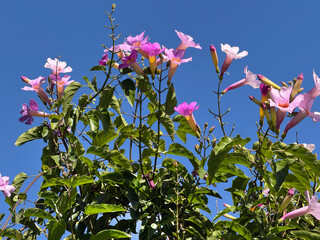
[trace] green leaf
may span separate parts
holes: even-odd
[[[225,228],[228,228],[234,231],[244,238],[248,240],[250,240],[252,239],[252,235],[250,231],[246,228],[240,224],[233,221],[221,221],[217,224],[220,225],[221,225]]]
[[[285,182],[282,184],[286,184],[287,188],[292,187],[294,187],[298,191],[302,193],[305,192],[306,189],[303,183],[300,182],[298,178],[294,175],[289,173],[286,177]]]
[[[66,224],[64,220],[64,219],[61,218],[59,222],[57,221],[49,221],[48,226],[49,233],[48,236],[48,240],[60,240],[62,236],[65,232],[66,228]]]
[[[177,101],[175,91],[173,84],[172,82],[167,93],[165,105],[165,113],[169,115],[171,115],[175,112],[174,107],[176,107],[177,103]]]
[[[85,77],[82,77],[86,83],[87,83],[89,88],[93,90],[95,93],[97,91],[96,86],[93,85],[88,78],[89,77],[83,76]]]
[[[251,140],[249,138],[243,139],[242,139],[239,135],[234,138],[226,137],[222,137],[219,142],[213,149],[211,152],[208,162],[208,174],[209,178],[208,180],[210,184],[212,180],[216,173],[219,169],[220,166],[223,162],[228,161],[227,155],[230,150],[236,145],[240,145],[243,146]]]
[[[128,78],[119,83],[120,84],[122,89],[129,103],[132,107],[134,106],[135,98],[135,93],[136,89],[135,84],[133,80],[129,78]]]
[[[113,87],[107,86],[102,92],[100,96],[99,102],[99,106],[104,109],[108,109],[112,99],[115,88]]]
[[[19,136],[15,143],[16,146],[20,146],[27,142],[42,138],[42,134],[43,128],[47,127],[45,126],[37,126],[39,127],[34,127],[25,132]]]
[[[64,100],[62,105],[64,112],[66,108],[71,102],[73,97],[76,93],[82,86],[79,82],[72,82],[65,88],[64,93],[64,97],[63,95]]]
[[[52,178],[47,181],[45,182],[44,183],[41,187],[41,189],[53,186],[67,186],[69,189],[71,186],[71,180],[69,179],[56,178]]]
[[[107,134],[110,126],[111,124],[111,120],[110,116],[109,111],[102,111],[98,110],[97,113],[100,120],[102,124],[103,128],[105,134]]]
[[[102,65],[95,65],[97,66],[93,66],[89,71],[106,71],[106,67]]]
[[[19,192],[21,188],[21,187],[24,182],[28,177],[28,175],[22,172],[23,173],[19,173],[14,179],[12,184],[15,188],[15,192]]]
[[[87,104],[88,100],[88,95],[87,94],[83,94],[79,99],[78,104],[78,106],[80,109],[84,107],[83,106]]]
[[[193,154],[193,153],[180,144],[178,143],[173,143],[169,146],[169,150],[165,153],[175,155],[187,157],[195,169],[198,169],[200,164],[200,162]]]
[[[19,240],[24,239],[22,233],[19,231],[15,229],[10,228],[6,228],[2,233],[0,229],[0,233],[1,233],[0,237],[6,237]]]
[[[180,123],[176,132],[176,133],[181,140],[182,140],[185,144],[187,139],[186,134],[188,133],[194,136],[196,136],[196,133],[192,130],[184,116],[180,115],[178,115],[173,118],[174,123],[175,122],[176,122]]]
[[[320,235],[319,231],[305,230],[294,230],[289,232],[291,233],[291,234],[299,238],[306,240],[320,240]]]
[[[31,217],[29,216],[35,217],[39,217],[45,219],[51,220],[54,221],[58,221],[50,214],[52,213],[47,212],[42,209],[36,208],[30,208],[26,209],[24,214],[26,218],[27,217]]]
[[[102,213],[117,212],[122,212],[127,210],[123,207],[118,205],[110,204],[91,204],[93,205],[86,206],[85,209],[85,213],[86,215],[90,215]]]
[[[175,130],[173,121],[172,120],[169,115],[164,115],[160,117],[160,121],[162,125],[165,129],[169,135],[172,141],[174,141],[175,138],[174,137]]]
[[[92,143],[92,146],[98,146],[100,147],[116,138],[119,135],[116,133],[111,129],[109,129],[106,135],[103,130],[99,130],[95,136]]]
[[[72,179],[72,187],[75,188],[78,186],[90,183],[94,183],[95,181],[92,177],[88,176],[78,176],[80,177],[76,177]]]
[[[97,234],[91,237],[90,240],[98,240],[113,239],[130,238],[131,238],[131,235],[130,235],[125,232],[115,229],[106,229],[101,231]]]
[[[73,205],[76,199],[77,191],[77,189],[75,188],[69,188],[68,191],[64,191],[59,197],[56,203],[57,211],[62,214],[63,213],[70,209],[72,205]]]

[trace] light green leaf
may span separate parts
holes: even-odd
[[[173,143],[169,146],[169,150],[165,153],[175,155],[187,157],[195,169],[198,169],[200,164],[200,162],[193,154],[193,153],[180,144],[178,143]]]
[[[73,97],[76,93],[82,86],[79,82],[72,82],[65,88],[64,93],[64,97],[63,95],[64,100],[62,105],[63,107],[63,111],[71,102]]]
[[[65,232],[66,228],[66,224],[64,220],[64,219],[61,218],[59,222],[55,221],[49,221],[48,226],[49,233],[48,236],[48,240],[60,240],[62,236]]]
[[[34,127],[25,132],[19,136],[15,143],[16,146],[20,146],[27,142],[42,138],[42,134],[43,128],[47,127],[45,126],[37,126],[39,127]]]
[[[101,231],[97,234],[91,237],[90,240],[98,240],[113,239],[130,238],[131,238],[131,235],[130,235],[125,232],[115,229],[106,229]]]
[[[85,207],[85,213],[86,215],[90,215],[102,213],[117,212],[122,212],[127,210],[123,207],[118,205],[110,204],[93,204]]]
[[[24,214],[26,218],[27,217],[31,217],[29,216],[35,217],[39,217],[45,219],[51,220],[54,221],[58,221],[50,214],[52,213],[47,212],[42,209],[36,208],[30,208],[26,209]]]

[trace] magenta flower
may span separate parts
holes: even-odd
[[[122,68],[128,67],[130,66],[135,72],[139,74],[144,75],[143,69],[140,66],[136,61],[137,57],[137,52],[136,50],[132,50],[131,54],[129,56],[125,57],[122,58],[123,63],[119,65],[119,69],[124,69]]]
[[[174,110],[185,117],[189,125],[194,132],[198,133],[197,125],[193,115],[193,111],[198,109],[200,107],[195,105],[197,105],[197,103],[195,102],[193,102],[188,105],[186,102],[183,103],[174,108]]]
[[[173,49],[165,49],[164,52],[165,56],[164,57],[165,59],[170,61],[170,66],[168,74],[168,82],[171,82],[171,80],[173,76],[177,69],[178,65],[191,61],[192,61],[192,57],[186,59],[182,59],[184,55],[185,51],[186,50],[179,50],[177,51]]]
[[[230,45],[226,44],[221,44],[221,50],[226,53],[226,57],[224,61],[222,66],[220,75],[220,79],[222,79],[225,72],[229,67],[234,59],[240,59],[248,55],[248,53],[247,51],[243,51],[239,53],[239,47],[231,47]]]
[[[313,215],[317,220],[320,220],[320,204],[318,201],[318,200],[317,196],[312,196],[311,200],[308,191],[306,191],[305,194],[307,198],[309,205],[295,210],[288,213],[284,215],[281,219],[281,221],[286,220],[284,219],[289,219],[298,217],[309,214]]]
[[[281,204],[279,208],[279,212],[281,212],[285,209],[286,209],[294,195],[294,188],[290,188],[292,189],[289,189],[286,196]]]
[[[150,67],[150,68],[152,75],[153,79],[154,77],[154,73],[156,69],[157,63],[156,64],[156,59],[157,55],[164,51],[164,49],[161,49],[160,44],[156,42],[155,43],[151,43],[149,42],[145,44],[140,48],[148,55],[148,56]]]
[[[200,45],[195,43],[193,40],[193,38],[191,36],[184,34],[183,33],[176,30],[175,31],[177,34],[181,41],[180,45],[176,48],[176,51],[180,50],[184,50],[188,48],[189,47],[193,47],[198,49],[202,49]]]
[[[59,75],[61,73],[65,73],[72,72],[72,69],[69,65],[67,68],[67,63],[63,61],[59,61],[57,58],[53,59],[49,58],[48,57],[47,62],[44,66],[46,68],[48,68],[52,70],[52,75]],[[51,76],[50,77],[51,79]]]
[[[31,99],[29,102],[29,104],[30,108],[26,103],[22,105],[22,109],[20,112],[22,115],[23,116],[19,118],[19,121],[22,122],[26,121],[25,124],[30,125],[34,120],[33,116],[40,117],[47,117],[50,115],[46,113],[38,111],[39,107],[35,100]]]
[[[313,78],[315,83],[315,87],[312,88],[309,92],[309,94],[312,95],[310,96],[314,98],[320,95],[320,79],[316,74],[314,70],[313,71]]]
[[[320,121],[320,112],[311,112],[311,109],[315,99],[310,93],[306,93],[297,96],[301,96],[301,101],[299,105],[300,112],[292,118],[285,128],[283,137],[286,136],[287,132],[292,128],[294,127],[300,122],[307,116],[311,117],[312,118],[314,122],[316,122]]]
[[[281,124],[284,119],[286,112],[292,113],[292,112],[295,108],[300,106],[300,102],[301,102],[303,98],[302,95],[298,95],[291,103],[290,101],[290,97],[292,89],[292,85],[288,87],[282,87],[280,91],[273,88],[271,88],[270,93],[271,99],[269,99],[270,105],[270,107],[276,107],[278,108],[277,113],[276,128],[279,129]]]
[[[133,47],[133,49],[137,50],[146,43],[147,43],[148,40],[148,36],[144,37],[145,31],[144,31],[139,35],[134,36],[136,37],[132,37],[131,34],[128,38],[127,36],[127,40],[126,40],[128,44],[129,45]]]
[[[22,90],[29,91],[35,91],[38,95],[42,102],[47,103],[50,105],[51,105],[51,102],[49,98],[45,92],[41,87],[41,85],[45,82],[46,78],[41,76],[40,75],[37,79],[31,80],[24,76],[21,76],[22,80],[31,86],[31,87],[26,86],[22,88]]]
[[[99,60],[99,65],[106,66],[106,64],[107,64],[109,60],[108,55],[108,49],[105,49],[104,52],[105,52],[100,61]]]
[[[0,173],[0,175],[0,191],[4,191],[3,192],[6,197],[10,197],[13,192],[15,191],[15,187],[11,185],[9,185],[9,177],[5,176],[3,177],[2,178]]]
[[[223,94],[230,90],[235,89],[242,86],[247,84],[253,87],[254,88],[259,88],[261,83],[261,82],[257,80],[257,76],[248,70],[248,69],[247,65],[244,69],[244,72],[246,75],[247,76],[243,79],[229,86],[224,90],[222,92]]]

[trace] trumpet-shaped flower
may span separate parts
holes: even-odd
[[[131,54],[129,56],[122,58],[123,63],[119,65],[119,69],[122,69],[129,66],[133,69],[139,74],[144,75],[144,73],[142,69],[138,63],[136,61],[138,55],[136,50],[132,50]]]
[[[293,117],[287,125],[284,131],[283,136],[285,136],[289,130],[295,126],[300,122],[307,116],[311,117],[312,118],[314,122],[316,122],[320,121],[320,112],[311,112],[311,109],[315,99],[310,93],[305,93],[301,95],[298,96],[301,96],[301,101],[299,105],[300,112],[298,112],[298,114]]]
[[[310,96],[314,98],[320,95],[320,79],[317,75],[313,69],[313,78],[315,83],[315,87],[312,88],[309,92],[309,94],[312,95]]]
[[[44,66],[46,68],[48,68],[52,70],[52,75],[59,75],[61,73],[65,73],[72,72],[72,69],[69,65],[67,68],[67,63],[63,61],[59,61],[57,58],[53,59],[49,58],[48,57],[47,62]]]
[[[186,59],[182,59],[184,55],[185,51],[186,50],[179,50],[177,51],[173,49],[165,49],[164,52],[165,56],[164,57],[165,59],[170,61],[170,66],[168,74],[168,82],[170,82],[173,76],[177,69],[178,65],[191,61],[192,61],[192,57]]]
[[[22,115],[23,116],[19,118],[19,121],[22,122],[26,121],[25,124],[30,125],[34,120],[33,116],[40,117],[47,117],[50,115],[46,113],[38,111],[39,107],[35,100],[31,99],[29,102],[29,107],[26,103],[22,105],[22,109],[20,112]]]
[[[148,39],[148,36],[144,37],[145,31],[144,31],[139,35],[134,36],[136,37],[129,36],[126,41],[128,44],[129,45],[133,47],[133,49],[138,49],[146,43],[147,43]]]
[[[3,177],[2,178],[0,173],[0,175],[0,191],[4,191],[3,192],[6,197],[10,197],[13,192],[15,191],[15,187],[11,185],[9,185],[9,177],[5,176]]]
[[[292,89],[291,85],[290,87],[282,87],[280,91],[273,88],[270,91],[270,93],[271,99],[269,99],[270,105],[270,107],[276,107],[278,108],[277,113],[277,117],[276,128],[279,129],[282,122],[285,116],[286,112],[292,113],[293,110],[297,107],[299,107],[301,102],[303,98],[302,95],[298,95],[291,103],[290,101],[290,97]]]
[[[190,36],[176,30],[175,31],[177,34],[181,41],[180,45],[176,48],[176,51],[180,50],[184,50],[188,48],[189,47],[193,47],[198,49],[202,49],[200,45],[195,43],[193,40],[194,39]]]
[[[247,76],[243,79],[229,86],[222,92],[223,94],[230,90],[235,89],[242,86],[247,84],[253,87],[254,88],[259,88],[261,83],[257,80],[257,76],[248,70],[248,69],[247,65],[244,69],[244,72],[246,75]]]
[[[320,204],[318,201],[318,200],[317,196],[312,196],[310,200],[309,192],[307,191],[306,190],[305,194],[307,198],[309,205],[295,210],[288,213],[284,215],[281,219],[281,221],[286,220],[284,219],[289,219],[298,217],[309,214],[313,215],[316,219],[320,220]]]
[[[105,52],[100,61],[99,60],[99,65],[106,66],[106,64],[107,64],[109,60],[108,55],[108,49],[105,49],[104,52]]]
[[[30,85],[30,87],[26,86],[22,88],[22,90],[29,91],[35,91],[38,95],[40,99],[41,99],[43,103],[48,103],[50,106],[51,104],[51,102],[49,98],[45,92],[41,87],[41,86],[45,81],[46,78],[41,76],[40,75],[37,79],[31,80],[24,76],[21,77],[23,81]],[[54,74],[53,76],[55,76]]]
[[[197,105],[197,103],[195,102],[193,102],[188,105],[186,102],[183,103],[174,108],[174,110],[185,117],[189,125],[194,132],[198,133],[197,125],[193,115],[193,111],[198,109],[200,107],[195,105]]]
[[[66,86],[73,82],[74,82],[74,80],[70,80],[69,82],[69,80],[71,76],[69,75],[65,75],[61,78],[60,76],[56,82],[57,86],[57,90],[58,98],[61,98],[63,94],[64,88]]]
[[[150,68],[152,75],[153,79],[154,77],[154,73],[156,69],[157,65],[156,60],[157,55],[163,52],[165,48],[161,49],[160,44],[156,42],[155,43],[151,43],[149,42],[145,44],[140,48],[142,49],[148,56],[150,67]]]
[[[248,53],[247,51],[243,51],[239,53],[239,47],[232,47],[228,44],[221,44],[221,50],[226,53],[226,57],[224,61],[222,66],[220,75],[220,79],[222,79],[224,74],[231,64],[234,58],[235,59],[240,59],[248,55]]]

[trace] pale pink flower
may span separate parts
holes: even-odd
[[[261,82],[257,80],[257,76],[248,70],[248,66],[247,65],[244,69],[244,73],[246,74],[246,77],[243,79],[227,87],[222,93],[225,93],[230,90],[235,89],[242,86],[247,84],[248,85],[252,86],[254,88],[259,88],[261,83]]]
[[[5,176],[3,177],[2,178],[0,173],[0,175],[0,191],[4,191],[3,192],[6,197],[10,197],[13,192],[15,191],[15,187],[11,185],[9,185],[9,177]]]
[[[300,112],[291,119],[287,125],[284,131],[283,136],[285,136],[290,129],[294,127],[306,117],[308,116],[312,118],[314,122],[316,122],[320,121],[320,112],[311,112],[311,109],[315,99],[310,93],[305,93],[301,95],[297,95],[302,97],[299,98],[301,99],[300,103],[298,107],[300,110]]]
[[[195,43],[193,40],[194,39],[190,36],[176,30],[175,31],[177,34],[181,41],[180,45],[176,48],[176,51],[180,50],[184,50],[189,47],[193,47],[198,49],[202,49],[200,45]]]
[[[177,51],[173,49],[165,49],[164,52],[165,56],[164,54],[165,61],[166,60],[170,61],[170,66],[168,74],[168,82],[170,82],[179,65],[187,62],[192,61],[192,57],[185,59],[183,59],[183,58],[185,51],[186,50],[179,50]]]
[[[51,105],[51,102],[49,98],[45,92],[41,87],[41,85],[45,82],[46,78],[41,76],[33,80],[31,80],[25,77],[26,76],[21,76],[22,80],[31,86],[31,87],[26,86],[22,88],[22,90],[29,91],[35,91],[38,95],[42,102],[47,103],[50,105]]]
[[[300,144],[300,145],[307,149],[311,152],[315,149],[315,144],[311,144],[304,143]]]
[[[64,88],[66,86],[73,82],[74,82],[74,80],[70,80],[69,82],[69,80],[71,76],[69,75],[64,75],[62,78],[60,77],[59,76],[57,80],[55,80],[57,87],[57,92],[58,98],[61,98],[63,94]]]
[[[141,46],[148,42],[148,36],[144,37],[145,31],[144,31],[139,35],[134,36],[136,37],[132,37],[131,35],[128,37],[127,37],[126,41],[128,45],[132,46],[134,50],[135,49],[138,50]]]
[[[315,83],[315,87],[312,88],[309,92],[309,94],[312,95],[310,96],[314,98],[320,95],[320,79],[316,74],[314,70],[313,71],[313,78]]]
[[[52,70],[52,75],[59,75],[61,73],[65,73],[72,72],[72,69],[69,65],[67,68],[67,63],[63,61],[59,61],[57,58],[53,59],[49,58],[48,57],[47,62],[44,66],[46,68],[48,68]]]
[[[174,110],[185,117],[189,125],[194,132],[198,133],[197,125],[193,115],[193,111],[198,109],[200,107],[195,105],[197,105],[197,103],[195,102],[193,102],[188,105],[186,102],[183,103],[174,108]]]
[[[307,198],[309,205],[295,210],[288,213],[284,215],[281,219],[282,221],[286,219],[289,219],[298,217],[309,214],[313,215],[317,220],[320,220],[320,204],[318,201],[318,200],[317,196],[312,196],[311,200],[308,191],[306,191],[305,194]]]
[[[243,51],[239,53],[239,47],[232,47],[228,44],[221,44],[221,50],[226,53],[226,57],[224,61],[222,66],[220,75],[220,79],[222,79],[224,74],[231,64],[234,58],[235,59],[240,59],[248,55],[248,53],[247,51]]]
[[[295,108],[300,106],[299,105],[303,98],[302,95],[298,95],[291,103],[290,101],[290,97],[292,89],[292,86],[287,87],[282,87],[280,91],[273,88],[271,88],[270,93],[271,99],[269,99],[270,105],[270,107],[276,107],[278,108],[277,113],[277,119],[276,128],[279,129],[281,124],[284,119],[286,112],[292,113]]]

